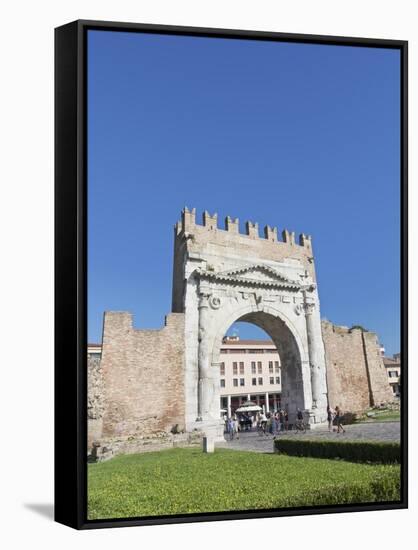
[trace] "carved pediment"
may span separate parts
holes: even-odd
[[[225,282],[234,285],[240,285],[247,286],[286,289],[297,291],[301,288],[301,284],[297,281],[290,279],[275,269],[262,264],[255,264],[234,269],[222,272],[206,271],[200,271],[200,277]]]

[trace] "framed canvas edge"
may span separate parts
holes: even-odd
[[[392,40],[376,38],[346,37],[230,29],[223,29],[85,20],[77,20],[55,29],[55,381],[55,419],[55,521],[77,529],[85,529],[243,519],[365,511],[400,509],[408,507],[408,335],[408,234],[408,42],[404,40]],[[401,162],[400,216],[401,251],[400,258],[401,280],[401,353],[403,363],[401,413],[401,500],[390,503],[371,503],[247,511],[136,518],[118,518],[106,520],[87,520],[87,315],[87,121],[86,117],[87,95],[87,55],[86,38],[88,30],[106,30],[233,38],[389,48],[399,49],[401,56],[400,154]]]

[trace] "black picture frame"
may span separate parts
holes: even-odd
[[[55,521],[79,529],[224,520],[406,508],[408,504],[408,418],[408,338],[407,331],[408,237],[407,232],[408,170],[408,42],[398,40],[293,34],[244,30],[203,28],[81,20],[58,27],[55,31],[55,457]],[[86,36],[89,29],[115,31],[229,38],[244,38],[250,40],[280,41],[329,45],[342,45],[399,49],[401,56],[401,133],[401,190],[401,255],[400,259],[401,281],[401,345],[402,367],[401,433],[402,468],[401,473],[401,501],[394,502],[272,510],[272,509],[242,512],[231,512],[104,520],[87,520],[87,432],[87,168],[86,112],[87,78],[87,57]]]

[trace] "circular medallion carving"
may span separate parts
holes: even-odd
[[[221,305],[221,301],[220,297],[216,296],[211,296],[209,300],[210,307],[213,309],[219,309]]]

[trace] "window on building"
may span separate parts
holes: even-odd
[[[220,365],[220,374],[221,376],[225,376],[225,364],[223,361]]]
[[[261,377],[258,378],[258,383],[259,385],[263,385],[263,378]]]
[[[398,377],[398,372],[396,371],[389,371],[389,377],[394,378],[394,377]]]
[[[240,378],[240,386],[245,386],[245,380],[244,378]]]
[[[256,378],[252,378],[252,384],[254,387],[257,383],[257,382]]]
[[[223,388],[225,387],[225,379],[220,379],[220,387]]]
[[[269,373],[273,373],[273,361],[269,361]]]
[[[251,370],[252,374],[255,374],[256,372],[256,362],[251,362]]]
[[[280,384],[280,377],[276,377],[276,384]]]
[[[238,380],[239,379],[235,378],[233,380],[233,386],[236,387],[238,386]]]
[[[260,361],[258,362],[257,363],[257,369],[259,374],[262,373],[262,362]]]
[[[274,377],[270,377],[270,384],[274,384]]]
[[[239,370],[240,374],[244,374],[244,362],[240,362],[239,365]]]
[[[237,375],[238,373],[238,364],[237,362],[233,362],[233,375]]]
[[[279,362],[277,361],[276,360],[274,364],[275,366],[275,371],[276,373],[279,372],[280,366],[279,367]]]

